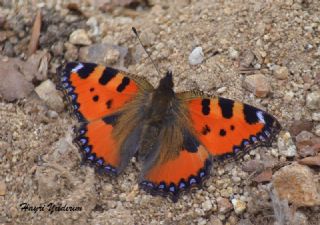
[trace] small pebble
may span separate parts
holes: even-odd
[[[314,91],[316,92],[312,92],[307,95],[306,100],[306,106],[310,109],[314,110],[318,109],[319,111],[320,107],[320,91]]]
[[[294,213],[292,220],[292,224],[297,225],[308,225],[310,224],[309,221],[308,217],[302,212],[300,211],[298,211]]]
[[[197,224],[200,225],[206,225],[207,223],[207,221],[205,219],[201,218],[199,219]]]
[[[244,163],[243,168],[242,166],[243,171],[251,173],[255,171],[262,171],[264,167],[263,168],[263,164],[260,160],[252,159],[254,160],[250,160]]]
[[[316,112],[312,113],[312,120],[315,121],[320,121],[320,112]]]
[[[311,121],[301,120],[297,120],[293,121],[289,129],[291,135],[294,136],[298,135],[301,131],[311,131],[313,126],[313,123]]]
[[[287,91],[284,96],[284,98],[283,98],[285,103],[290,103],[294,97],[294,92],[290,91]]]
[[[273,73],[275,77],[276,78],[280,80],[283,80],[288,79],[289,75],[289,71],[287,67],[281,66],[275,66]]]
[[[49,118],[54,119],[58,118],[58,113],[57,112],[52,110],[48,110],[47,115]]]
[[[316,155],[318,156],[313,156],[304,158],[300,160],[299,161],[300,164],[311,166],[316,166],[320,167],[320,155]]]
[[[272,181],[273,186],[276,192],[279,196],[279,200],[286,200],[298,206],[314,206],[320,204],[320,195],[317,189],[317,180],[314,175],[311,169],[306,166],[295,163],[290,165],[283,167],[276,172],[273,176]]]
[[[246,203],[243,201],[239,199],[233,199],[231,200],[235,213],[238,214],[238,215],[243,213],[246,209]]]
[[[207,200],[206,201],[202,203],[202,207],[204,211],[208,211],[212,209],[212,204],[210,200],[209,199]]]
[[[229,55],[230,58],[234,60],[238,59],[239,57],[239,52],[232,47],[230,47],[228,51]]]
[[[91,45],[92,43],[92,42],[89,37],[87,33],[84,29],[79,29],[72,32],[69,39],[70,43],[71,43],[75,45]]]
[[[63,42],[58,42],[52,46],[52,51],[54,55],[54,56],[58,57],[56,56],[60,56],[62,55],[64,50],[64,46]]]
[[[209,225],[223,225],[223,224],[220,219],[216,216],[211,216],[210,220],[208,224]]]
[[[92,37],[97,36],[101,33],[100,32],[97,19],[95,18],[97,17],[90,17],[87,21],[86,23],[89,27],[90,25],[90,30],[89,35]]]
[[[150,32],[142,32],[140,36],[140,38],[142,42],[145,46],[151,46],[155,41],[157,37],[152,31],[148,31]]]
[[[111,65],[117,62],[120,56],[120,53],[118,49],[113,48],[112,50],[111,48],[109,52],[108,50],[108,55],[107,53],[104,59],[104,61],[108,64],[106,65]]]
[[[191,53],[189,56],[189,63],[190,65],[194,65],[201,64],[204,58],[204,54],[202,48],[203,47],[196,47]]]
[[[54,83],[50,80],[48,79],[35,88],[35,91],[38,95],[51,109],[56,111],[57,112],[61,112],[64,108],[63,100],[62,99],[55,87]]]
[[[0,181],[0,196],[4,196],[6,193],[6,185],[4,181]]]
[[[225,213],[231,210],[233,206],[232,205],[230,201],[228,200],[230,199],[220,197],[217,199],[218,209],[220,213]]]
[[[74,45],[68,42],[67,41],[64,45],[65,49],[66,47],[66,53],[65,51],[64,57],[69,61],[75,61],[77,60],[79,55],[78,50],[78,48]]]
[[[261,173],[254,177],[253,180],[254,181],[258,183],[268,182],[272,180],[272,171],[271,169],[267,169],[265,170]]]
[[[106,194],[111,192],[113,190],[113,186],[111,184],[108,184],[104,185],[103,191],[104,190]]]
[[[268,79],[262,74],[253,74],[255,75],[250,75],[245,77],[245,79],[243,83],[243,87],[249,91],[253,93],[258,97],[266,97],[267,95],[270,91],[271,87]]]
[[[320,137],[320,123],[316,125],[315,130],[315,134]]]
[[[253,225],[251,221],[248,219],[241,219],[238,223],[237,225]]]
[[[243,67],[247,68],[251,66],[252,65],[255,58],[255,57],[254,53],[250,50],[248,50],[244,52],[240,55],[240,66]]]
[[[241,178],[237,176],[232,176],[232,181],[236,183],[240,183],[241,182]]]
[[[315,156],[314,155],[316,154],[316,150],[314,146],[308,146],[310,145],[302,147],[298,150],[300,151],[298,152],[301,157]]]
[[[290,133],[286,131],[287,132],[281,132],[278,139],[278,146],[280,154],[281,154],[287,157],[293,157],[295,156],[297,151],[296,152],[296,147],[291,137]]]
[[[235,215],[231,215],[228,219],[229,224],[232,225],[237,225],[238,223],[237,224],[238,220],[238,217]]]
[[[220,94],[224,93],[227,89],[227,87],[221,87],[215,92],[218,94]]]
[[[311,132],[305,131],[300,132],[295,138],[296,140],[296,144],[298,148],[299,149],[308,145],[312,145],[312,141],[311,140],[314,136]]]
[[[20,60],[15,58],[7,58],[6,60],[2,59],[1,58],[0,65],[0,96],[2,96],[4,100],[11,101],[27,97],[33,90],[34,88],[33,84],[22,74],[20,69],[24,69],[23,68],[24,63]]]

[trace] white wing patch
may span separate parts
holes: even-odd
[[[266,123],[264,117],[263,112],[261,111],[257,111],[257,113],[256,114],[260,122],[264,124]]]
[[[79,63],[76,67],[71,70],[71,72],[76,73],[77,72],[85,66],[81,63]]]

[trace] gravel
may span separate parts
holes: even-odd
[[[0,55],[18,61],[20,70],[10,67],[17,81],[8,86],[4,78],[0,83],[0,223],[21,224],[27,221],[31,224],[224,224],[273,224],[278,220],[275,205],[270,202],[272,188],[286,187],[288,174],[293,178],[306,179],[295,187],[308,184],[311,196],[319,196],[315,177],[319,176],[319,169],[305,165],[283,166],[310,156],[309,153],[297,154],[296,136],[304,130],[319,136],[319,121],[318,94],[320,90],[319,26],[320,1],[245,1],[236,0],[223,4],[219,1],[167,1],[149,0],[150,6],[138,3],[129,7],[102,5],[107,2],[102,0],[99,6],[89,4],[96,1],[87,1],[74,10],[67,10],[68,1],[58,1],[56,5],[49,1],[37,4],[32,1],[5,1],[0,6]],[[101,57],[102,63],[111,63],[147,79],[156,86],[160,78],[132,32],[131,26],[136,27],[152,58],[163,73],[169,69],[174,71],[175,91],[198,89],[207,93],[245,102],[268,111],[278,119],[285,130],[271,147],[259,147],[239,160],[228,162],[215,162],[210,176],[201,189],[184,194],[176,204],[162,197],[154,197],[137,188],[141,164],[133,160],[120,177],[99,176],[91,167],[81,165],[81,158],[76,146],[72,142],[72,127],[77,124],[63,107],[60,95],[52,88],[57,79],[56,68],[66,62],[80,59],[95,60],[102,55],[95,49],[91,55],[83,50],[106,44],[116,48]],[[296,221],[307,221],[312,225],[320,220],[320,212],[314,199],[306,201],[305,193],[295,192],[299,198],[294,198],[281,194],[281,201],[297,202],[307,207],[301,208],[294,216]],[[23,65],[31,59],[26,55],[34,18],[39,7],[42,12],[42,24],[38,51],[32,69],[35,73],[25,73]],[[25,202],[35,206],[51,203],[82,207],[82,211],[72,212],[25,212],[18,206]],[[194,65],[190,66],[189,55],[198,46],[202,47],[204,56]],[[43,82],[50,82],[49,86],[53,94],[47,97],[35,94],[34,87],[40,88]],[[271,182],[258,183],[251,179],[265,170],[264,166],[268,168],[268,179],[273,174]],[[221,198],[228,209],[221,211]],[[313,151],[312,157],[319,156],[319,151]],[[23,94],[17,96],[17,90],[24,90]],[[308,147],[316,149],[316,143]],[[278,206],[286,209],[285,203]],[[21,81],[25,87],[20,89]],[[249,84],[243,88],[244,81]],[[299,124],[294,121],[305,121]],[[254,79],[258,75],[261,79]]]

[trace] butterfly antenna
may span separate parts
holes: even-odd
[[[135,27],[132,27],[132,30],[137,38],[140,44],[141,45],[148,56],[150,60],[155,68],[159,75],[161,75],[161,74],[158,68],[154,62],[150,55],[147,51],[145,47],[142,43],[139,35]]]

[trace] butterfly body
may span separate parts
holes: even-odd
[[[173,86],[172,72],[168,72],[160,81],[158,86],[154,88],[146,81],[134,75],[108,67],[105,67],[90,63],[73,62],[68,64],[59,71],[61,78],[61,86],[74,109],[74,113],[82,124],[78,132],[76,141],[86,160],[95,165],[102,171],[116,175],[122,172],[135,154],[142,163],[142,170],[139,183],[142,188],[153,194],[168,195],[175,201],[181,192],[202,184],[203,180],[207,178],[214,158],[229,158],[243,155],[251,149],[263,145],[270,145],[280,129],[280,125],[274,117],[264,111],[248,105],[228,99],[211,97],[197,91],[174,93]]]
[[[175,119],[173,113],[174,108],[175,95],[173,91],[172,74],[168,73],[160,82],[159,86],[150,93],[150,101],[146,103],[146,110],[141,122],[143,123],[143,131],[141,136],[141,140],[139,144],[140,149],[139,154],[140,158],[144,159],[146,158],[155,152],[160,144],[158,139],[161,132],[164,126],[168,124],[173,123]]]

